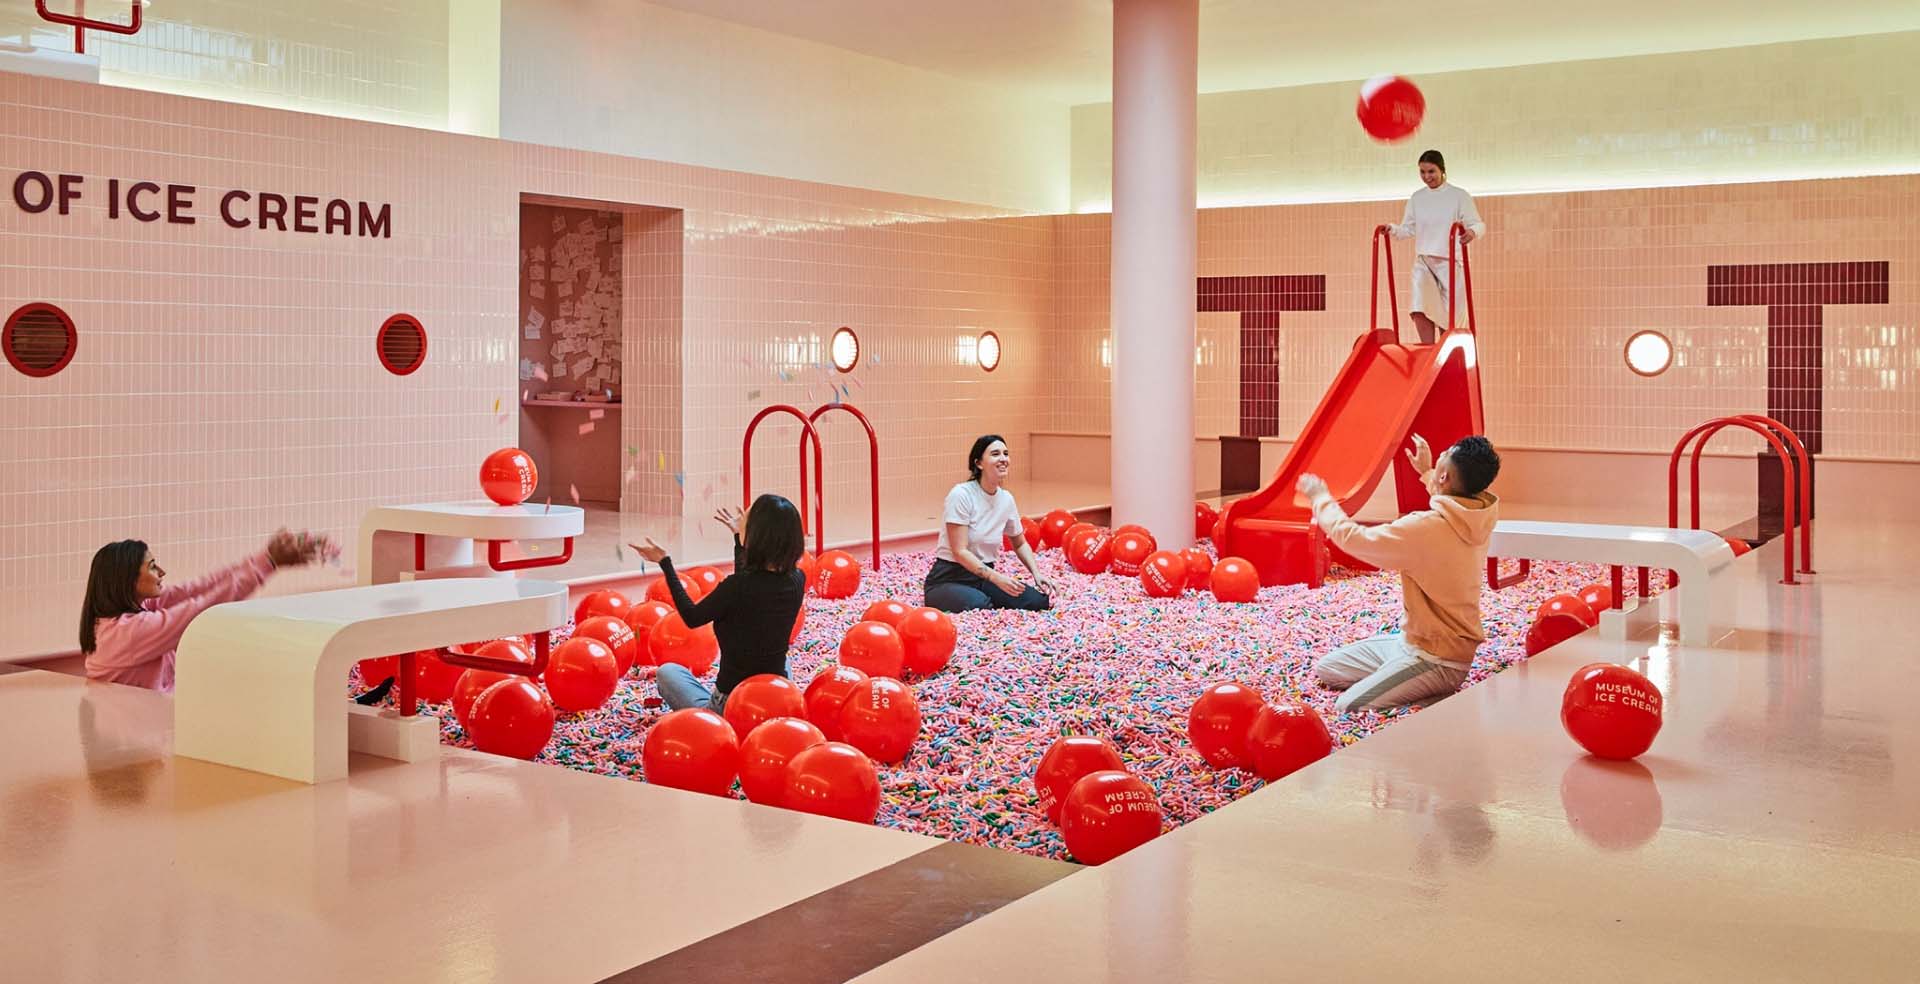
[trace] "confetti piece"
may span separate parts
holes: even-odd
[[[664,452],[657,452],[657,469],[664,472],[666,469],[666,462]]]
[[[500,412],[502,400],[497,396],[493,405],[493,412],[497,414]]]
[[[550,493],[546,500],[545,509],[543,514],[550,514],[552,497]]]
[[[594,409],[589,411],[589,420],[599,420],[605,417],[605,411],[602,409]]]
[[[760,399],[761,391],[756,389],[748,392],[745,398],[749,401],[754,401]]]
[[[590,433],[596,428],[596,424],[590,420],[578,426],[578,435],[583,436]]]
[[[616,559],[619,562],[624,563],[624,552],[620,544],[616,541],[614,545],[614,551]]]
[[[636,447],[628,446],[627,453],[632,457],[637,457],[640,452]]]
[[[1038,808],[1030,777],[1042,753],[1061,734],[1102,734],[1117,744],[1130,769],[1152,785],[1171,826],[1184,825],[1263,787],[1244,771],[1211,771],[1192,751],[1185,734],[1190,703],[1209,683],[1236,678],[1270,697],[1294,695],[1320,711],[1342,749],[1422,711],[1336,713],[1337,696],[1314,683],[1313,661],[1332,648],[1397,626],[1402,606],[1396,576],[1334,570],[1320,591],[1293,585],[1262,589],[1259,604],[1223,604],[1195,591],[1172,599],[1148,599],[1136,578],[1082,576],[1067,569],[1057,549],[1039,554],[1040,572],[1058,585],[1050,613],[983,611],[955,616],[961,642],[947,670],[912,682],[922,715],[922,731],[904,762],[881,767],[882,802],[877,825],[1039,857],[1066,858],[1065,844]],[[664,713],[649,667],[628,676],[600,712],[560,715],[540,762],[641,782],[640,751],[648,728]],[[870,603],[883,598],[917,599],[931,553],[889,555],[879,571],[865,571],[855,596],[841,601],[810,600],[802,633],[787,655],[790,676],[804,682],[836,659],[838,641]],[[1549,596],[1607,580],[1604,566],[1536,562],[1529,582],[1480,596],[1487,638],[1468,676],[1469,686],[1521,661],[1533,610]],[[441,715],[443,743],[468,748],[473,744],[450,715]],[[366,690],[355,669],[349,672],[349,694]],[[572,635],[567,625],[553,632],[554,645]]]
[[[577,486],[570,483],[569,490],[571,500],[577,506],[580,502],[580,495]]]
[[[543,364],[536,364],[533,368],[533,376],[536,380],[545,381],[550,378],[547,370]]]

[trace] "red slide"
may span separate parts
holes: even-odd
[[[1258,569],[1262,585],[1303,583],[1319,587],[1332,560],[1327,542],[1294,487],[1301,474],[1318,474],[1351,515],[1371,497],[1389,468],[1394,468],[1398,503],[1403,512],[1426,507],[1428,496],[1402,454],[1414,433],[1424,437],[1437,454],[1465,435],[1483,433],[1470,275],[1463,243],[1459,244],[1460,268],[1464,274],[1469,320],[1465,330],[1449,329],[1436,344],[1401,344],[1396,329],[1375,329],[1362,336],[1291,448],[1277,475],[1263,490],[1229,505],[1214,533],[1219,555],[1244,557]],[[1388,291],[1395,325],[1399,317],[1392,284],[1390,241],[1384,227],[1375,231],[1375,282],[1377,287],[1381,246],[1386,246]]]

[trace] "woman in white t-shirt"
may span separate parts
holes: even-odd
[[[1419,159],[1419,171],[1424,187],[1412,193],[1400,223],[1388,226],[1393,238],[1415,238],[1410,315],[1423,344],[1435,342],[1437,319],[1448,318],[1452,273],[1448,253],[1448,239],[1454,223],[1463,225],[1462,243],[1471,242],[1486,232],[1471,196],[1464,190],[1447,182],[1444,156],[1437,150],[1426,150]]]
[[[943,528],[935,560],[924,582],[925,605],[953,613],[988,608],[1010,608],[1037,611],[1049,609],[1052,585],[1040,574],[1032,548],[1024,539],[1019,512],[1012,493],[1003,486],[1010,467],[1010,453],[1004,440],[998,435],[984,435],[975,441],[967,457],[972,479],[954,486],[946,497],[943,512]],[[1018,558],[1033,577],[1034,585],[1025,585],[995,570],[988,558],[998,557],[1003,536],[1010,542]]]

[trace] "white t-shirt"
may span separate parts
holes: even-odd
[[[991,563],[1000,553],[1002,536],[1011,537],[1021,531],[1020,518],[1013,494],[1003,486],[989,497],[976,481],[966,481],[954,486],[945,499],[942,530],[935,556],[939,559],[957,561],[948,538],[947,524],[961,524],[967,526],[971,550],[983,563]]]
[[[1439,188],[1420,187],[1410,197],[1401,223],[1390,227],[1391,235],[1396,238],[1415,238],[1415,254],[1445,258],[1448,254],[1447,242],[1450,229],[1455,222],[1462,223],[1476,238],[1485,234],[1485,226],[1470,195],[1462,189],[1444,182]]]

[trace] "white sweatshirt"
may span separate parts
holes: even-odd
[[[1448,233],[1453,223],[1460,222],[1477,238],[1485,233],[1485,225],[1481,220],[1471,197],[1465,190],[1444,182],[1439,188],[1420,187],[1409,199],[1402,222],[1389,228],[1394,238],[1416,238],[1416,254],[1445,258],[1448,254]]]

